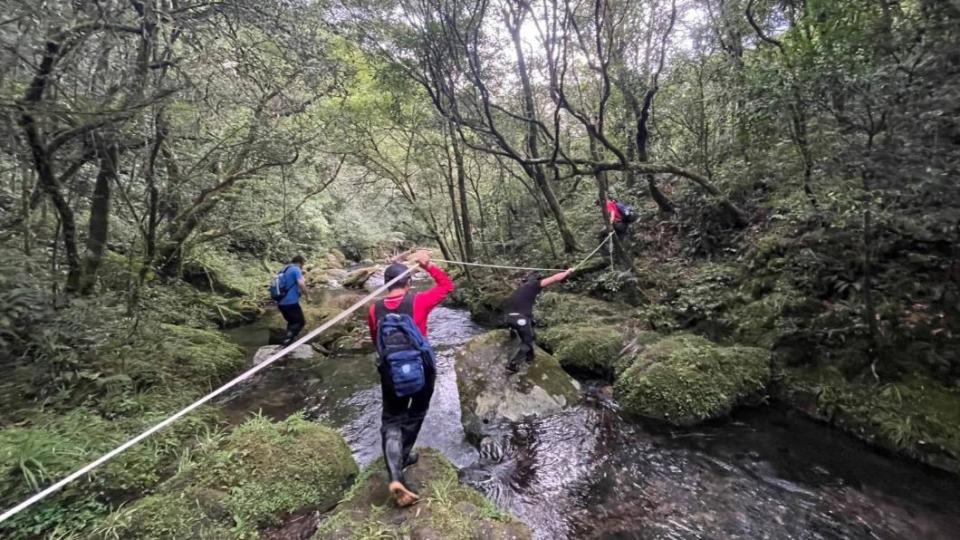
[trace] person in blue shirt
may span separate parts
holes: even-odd
[[[309,300],[308,291],[302,271],[306,261],[302,255],[296,255],[283,271],[284,288],[287,292],[282,299],[277,302],[279,310],[287,323],[287,332],[282,345],[286,346],[293,343],[306,324],[305,318],[299,303],[301,296]]]

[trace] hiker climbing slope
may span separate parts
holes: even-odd
[[[631,206],[612,198],[605,201],[606,211],[609,217],[609,222],[620,241],[624,240],[627,236],[629,229],[629,225],[636,220],[637,216],[635,209]]]
[[[426,338],[428,314],[456,287],[443,270],[431,263],[428,251],[419,251],[412,257],[435,280],[435,287],[421,293],[412,293],[410,289],[410,276],[406,277],[391,285],[386,297],[371,306],[368,317],[370,333],[378,352],[378,370],[380,377],[383,403],[381,433],[383,454],[390,479],[388,488],[399,506],[411,505],[419,499],[415,491],[404,479],[403,468],[416,462],[417,456],[412,450],[429,407],[434,388],[436,373],[434,353]],[[408,271],[407,267],[398,263],[389,266],[383,274],[387,283]]]
[[[572,273],[574,269],[568,269],[541,280],[537,274],[529,274],[517,289],[505,303],[505,324],[511,331],[511,335],[519,339],[521,343],[519,348],[509,360],[506,367],[509,371],[514,372],[518,371],[523,361],[530,362],[534,357],[535,335],[533,328],[533,307],[537,297],[543,288],[567,279]]]
[[[287,330],[282,345],[288,345],[294,341],[306,324],[305,318],[299,302],[301,296],[309,299],[307,286],[303,276],[302,269],[306,262],[304,256],[296,255],[274,278],[270,286],[270,293],[278,308],[287,323]]]

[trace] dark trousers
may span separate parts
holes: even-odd
[[[429,408],[435,384],[435,367],[426,365],[426,384],[422,390],[410,396],[397,397],[389,374],[384,369],[380,370],[382,396],[381,436],[383,452],[388,472],[392,481],[403,481],[402,471],[404,463],[407,459],[416,441]]]
[[[278,305],[280,311],[287,323],[287,332],[284,340],[283,345],[288,345],[292,343],[305,326],[306,322],[301,306],[298,304]]]
[[[616,235],[619,240],[623,241],[627,236],[629,226],[626,222],[618,221],[613,224],[613,228]]]
[[[533,319],[529,316],[515,313],[511,313],[506,316],[505,320],[506,326],[510,329],[512,337],[519,338],[521,344],[508,363],[508,367],[515,369],[519,367],[521,361],[529,362],[533,360],[535,352],[535,333],[533,327]],[[524,320],[524,324],[519,323]]]

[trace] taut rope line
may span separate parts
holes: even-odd
[[[392,285],[414,271],[417,267],[411,267],[405,272],[378,288],[333,318],[252,368],[176,413],[64,478],[4,512],[0,517],[1,523],[63,488],[64,486],[90,472],[119,454],[167,426],[262,370],[337,323],[386,290]]]
[[[566,268],[549,268],[527,267],[488,264],[440,259],[433,258],[433,262],[439,262],[458,265],[491,268],[514,270],[536,271],[555,272],[559,272],[567,270]],[[571,268],[575,270],[582,266],[588,260],[596,254],[612,236],[614,233],[611,232],[604,238],[596,248],[575,266]]]

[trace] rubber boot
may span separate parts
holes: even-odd
[[[384,434],[384,457],[390,480],[388,487],[398,506],[405,507],[415,503],[419,500],[419,496],[407,486],[403,476],[403,465],[404,461],[402,435],[399,428],[388,428]]]

